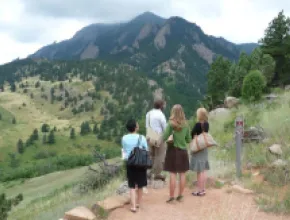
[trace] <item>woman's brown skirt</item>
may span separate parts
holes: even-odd
[[[169,172],[176,173],[183,173],[189,170],[189,161],[188,154],[187,150],[184,150],[177,147],[173,147],[171,146],[167,148],[167,150],[165,160],[164,170]]]

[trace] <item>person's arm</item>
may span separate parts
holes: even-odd
[[[186,130],[186,136],[185,137],[186,143],[190,143],[191,139],[189,127],[187,127]]]
[[[143,146],[148,152],[148,149],[149,151],[148,146],[145,136],[142,135],[141,144],[142,148]]]
[[[163,133],[164,132],[166,128],[166,118],[164,114],[162,114],[162,117],[160,119],[161,126],[162,128]]]
[[[163,140],[166,141],[172,133],[172,126],[169,124],[166,128],[164,133],[163,136]]]
[[[149,126],[149,111],[146,115],[146,128],[150,127]]]
[[[193,139],[197,132],[197,125],[196,123],[191,132],[191,135],[192,139]]]

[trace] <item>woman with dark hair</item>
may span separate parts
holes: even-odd
[[[141,204],[143,192],[142,188],[147,186],[147,182],[146,169],[144,168],[140,168],[132,166],[126,166],[127,173],[128,185],[130,189],[131,204],[131,208],[130,210],[135,213]],[[138,124],[135,120],[132,119],[127,122],[126,127],[129,133],[129,134],[123,136],[122,139],[122,147],[124,155],[124,159],[127,160],[130,155],[130,154],[135,147],[144,147],[147,151],[148,149],[147,142],[145,137],[144,136],[137,133],[139,129],[139,125]],[[137,191],[137,199],[136,196],[136,189]]]

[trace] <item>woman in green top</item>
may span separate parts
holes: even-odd
[[[164,133],[163,139],[166,140],[168,139],[170,135],[173,135],[173,146],[168,146],[166,154],[164,170],[170,172],[170,197],[167,203],[174,201],[174,195],[176,180],[176,175],[179,174],[180,181],[179,182],[179,193],[176,199],[177,201],[181,201],[183,197],[183,193],[185,186],[186,179],[185,174],[189,169],[189,162],[187,150],[187,146],[191,139],[188,124],[187,126],[185,115],[181,105],[174,105],[171,111],[171,117],[170,115],[169,123]]]

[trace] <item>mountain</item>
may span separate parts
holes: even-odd
[[[256,43],[245,43],[243,44],[239,44],[237,45],[239,49],[247,54],[251,54],[255,48],[256,48],[260,45]]]
[[[223,38],[206,35],[199,26],[180,17],[173,17],[166,19],[149,12],[145,12],[128,22],[113,24],[93,24],[83,28],[79,31],[70,39],[43,47],[35,53],[30,56],[30,58],[43,58],[55,60],[73,60],[96,59],[126,63],[136,68],[140,71],[146,73],[149,78],[154,80],[162,86],[165,92],[170,98],[169,102],[178,102],[192,109],[196,106],[197,101],[202,99],[206,91],[206,74],[210,65],[217,56],[221,55],[231,60],[238,59],[241,49],[235,44],[230,42]]]

